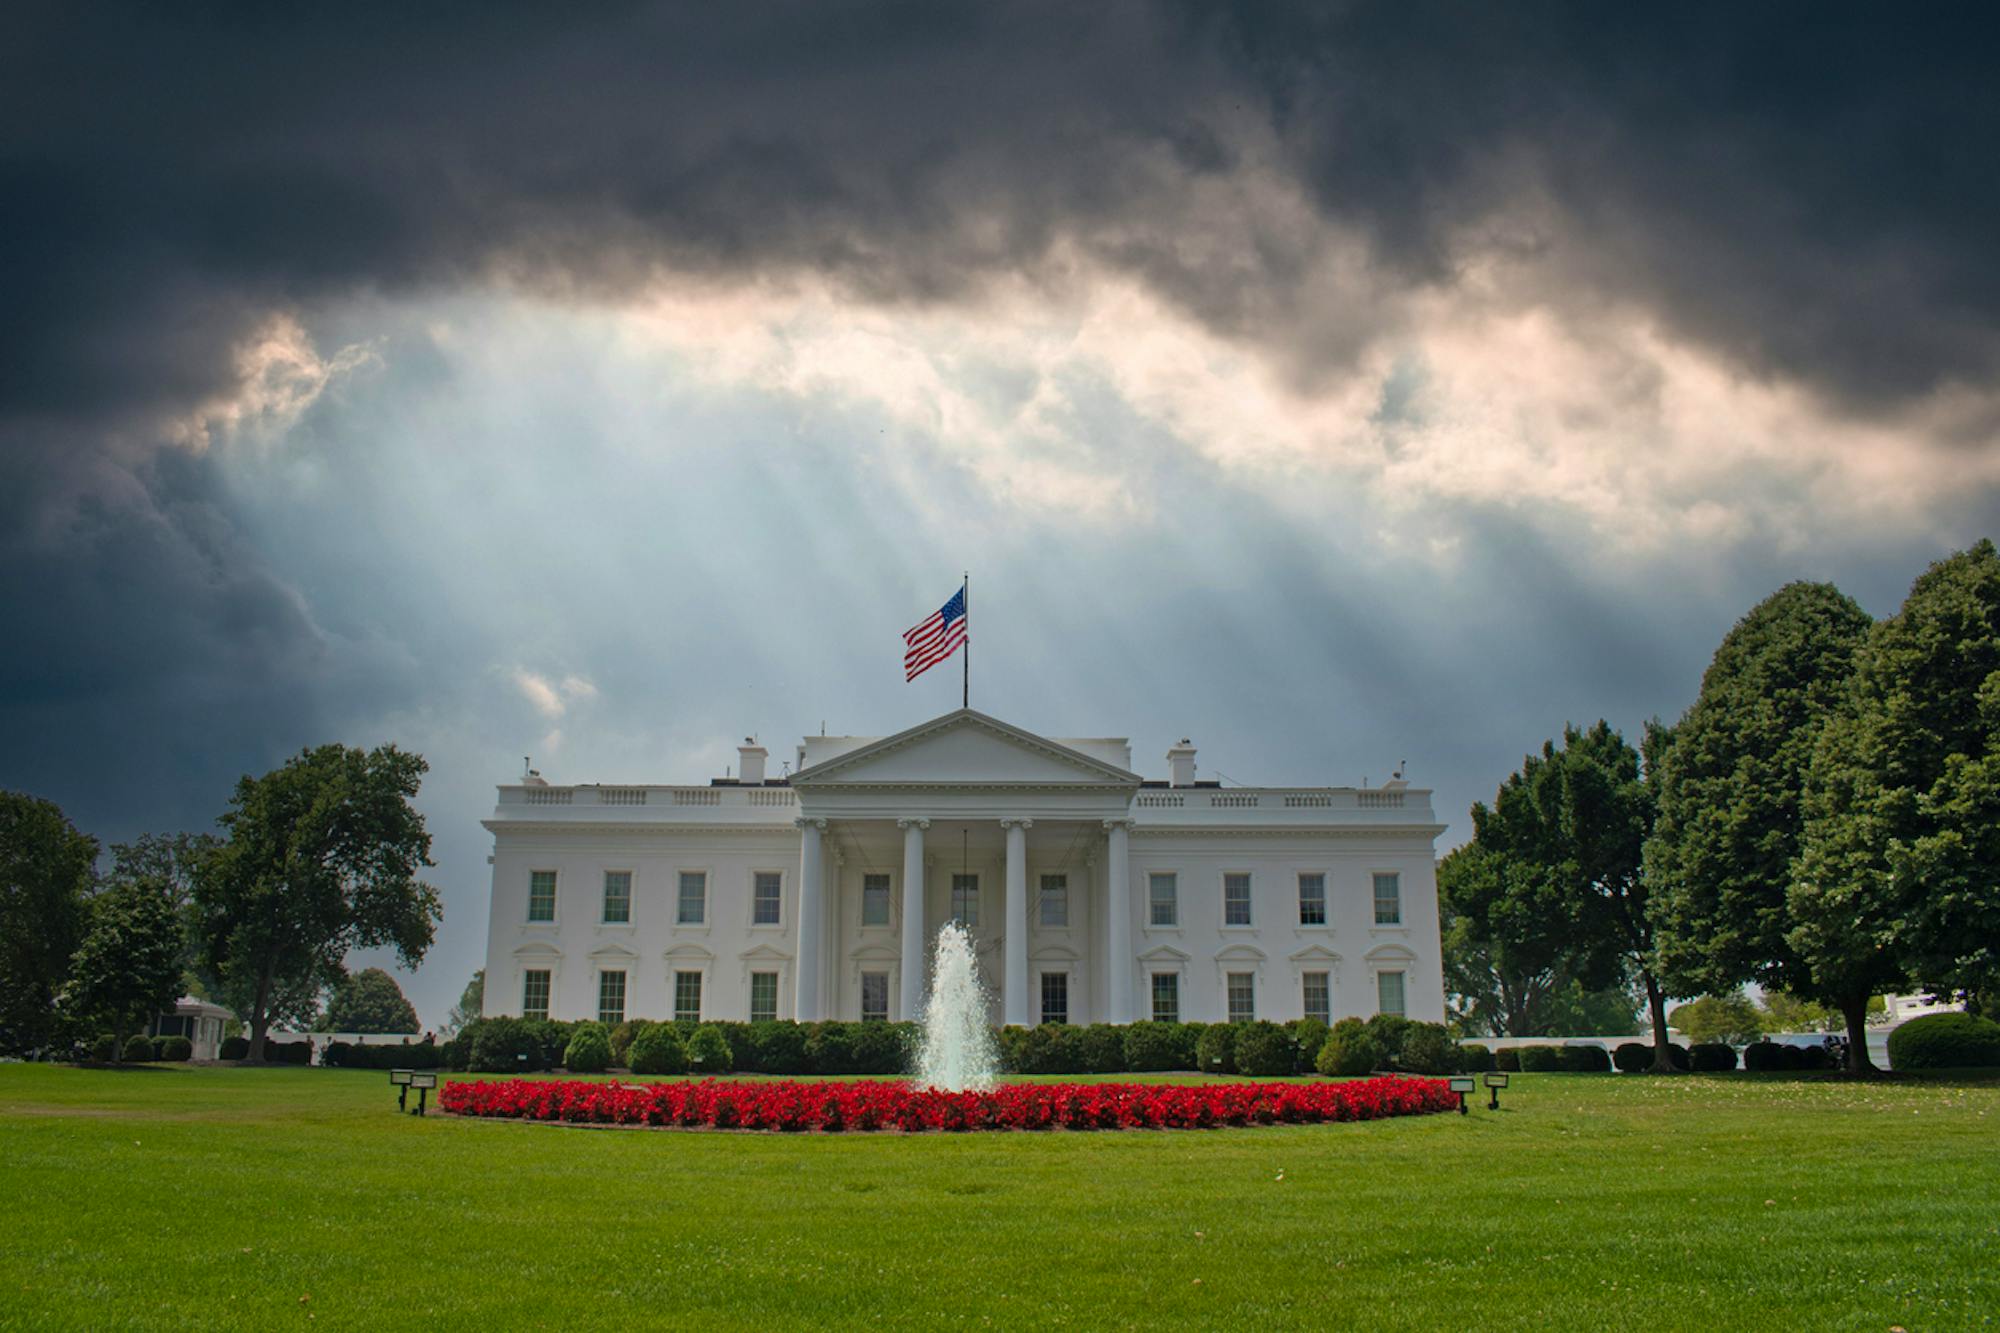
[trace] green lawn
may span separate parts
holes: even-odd
[[[172,1068],[117,1071],[0,1065],[0,1327],[486,1328],[934,1326],[1453,1328],[1956,1329],[2000,1324],[2000,1081],[1849,1083],[1808,1076],[1516,1076],[1500,1111],[1361,1124],[1171,1133],[789,1136],[586,1129],[396,1116],[384,1073]]]

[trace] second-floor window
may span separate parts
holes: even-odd
[[[555,918],[557,875],[555,871],[531,871],[527,917],[528,922],[553,922]]]
[[[1327,924],[1325,885],[1324,873],[1299,873],[1298,886],[1299,925],[1320,926]]]
[[[960,925],[970,927],[977,926],[979,921],[978,878],[976,874],[954,874],[951,878],[951,918]]]
[[[890,924],[891,899],[890,876],[886,873],[871,873],[864,875],[862,902],[862,925],[867,926],[886,926]]]
[[[602,919],[607,924],[629,923],[631,919],[631,871],[605,871]]]
[[[679,873],[678,884],[678,900],[676,922],[682,925],[696,925],[705,924],[707,876],[705,872],[683,872]]]
[[[1247,873],[1229,873],[1224,875],[1224,926],[1250,926],[1252,921],[1251,876]]]
[[[753,878],[753,902],[752,925],[778,925],[781,921],[782,877],[776,872],[757,872]]]
[[[1394,872],[1378,872],[1373,874],[1374,908],[1374,920],[1376,925],[1400,925],[1400,889],[1399,874]]]
[[[1067,878],[1065,874],[1044,874],[1040,880],[1039,911],[1039,924],[1044,927],[1066,928],[1069,924]]]

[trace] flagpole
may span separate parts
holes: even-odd
[[[969,709],[969,658],[970,654],[969,623],[969,570],[963,576],[962,587],[963,611],[966,621],[966,630],[962,666],[963,670],[962,707]]]

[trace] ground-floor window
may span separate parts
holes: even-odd
[[[1303,1009],[1305,1018],[1331,1023],[1329,973],[1323,972],[1307,972],[1303,974]]]
[[[1400,1016],[1405,1014],[1405,974],[1400,971],[1384,971],[1377,974],[1378,990],[1378,1009],[1380,1013]]]
[[[525,1019],[547,1019],[549,1010],[550,986],[550,971],[539,970],[526,970],[524,975],[522,1013]]]
[[[1156,973],[1151,976],[1152,1019],[1157,1022],[1179,1022],[1179,996],[1178,975],[1174,973]]]
[[[1068,993],[1068,974],[1064,972],[1043,972],[1040,977],[1041,989],[1041,1023],[1067,1024],[1069,1020]]]
[[[698,971],[676,971],[675,976],[675,998],[674,1017],[676,1021],[699,1022],[701,1017],[702,974]]]
[[[1255,1019],[1254,974],[1246,972],[1233,972],[1226,975],[1228,1020],[1233,1023],[1249,1022]]]
[[[861,1019],[865,1022],[886,1022],[888,1017],[888,972],[862,972],[861,977]]]
[[[614,1026],[624,1021],[626,997],[626,973],[621,970],[600,972],[598,1022]]]
[[[752,972],[750,979],[750,1021],[775,1021],[777,1017],[778,995],[778,974],[774,972]]]

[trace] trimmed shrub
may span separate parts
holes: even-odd
[[[313,1052],[312,1042],[309,1038],[287,1043],[274,1041],[267,1038],[264,1045],[264,1058],[267,1063],[304,1066],[310,1064]]]
[[[1239,1030],[1236,1024],[1220,1023],[1204,1025],[1196,1044],[1197,1067],[1201,1072],[1215,1074],[1229,1074],[1237,1072],[1236,1049]]]
[[[1520,1072],[1519,1048],[1510,1046],[1498,1049],[1495,1053],[1495,1067],[1498,1072]]]
[[[648,1027],[636,1036],[628,1049],[628,1062],[631,1073],[645,1075],[677,1074],[685,1072],[687,1065],[686,1051],[674,1027],[668,1024],[656,1024]]]
[[[134,1035],[127,1040],[122,1051],[122,1059],[126,1062],[150,1062],[155,1058],[152,1040],[145,1035]]]
[[[1459,1071],[1461,1062],[1458,1045],[1444,1025],[1439,1023],[1411,1022],[1402,1032],[1396,1067],[1404,1072],[1429,1075],[1448,1075]]]
[[[612,1028],[607,1034],[612,1066],[623,1067],[627,1065],[627,1053],[632,1040],[650,1024],[648,1020],[638,1019],[628,1019]]]
[[[1787,1043],[1779,1045],[1780,1069],[1788,1072],[1798,1072],[1806,1069],[1806,1049],[1794,1044]]]
[[[1670,1043],[1668,1048],[1669,1062],[1676,1071],[1687,1072],[1692,1068],[1687,1047],[1678,1043]]]
[[[117,1051],[115,1035],[106,1033],[99,1036],[92,1043],[89,1054],[91,1060],[100,1063],[108,1063],[112,1061]]]
[[[1369,1073],[1381,1062],[1382,1053],[1366,1025],[1358,1018],[1346,1018],[1333,1025],[1316,1058],[1315,1067],[1322,1075],[1352,1077]]]
[[[247,1059],[249,1046],[247,1037],[239,1035],[225,1037],[221,1043],[218,1054],[220,1059],[238,1061]]]
[[[856,1029],[850,1037],[851,1067],[844,1072],[867,1075],[896,1075],[908,1071],[918,1028],[910,1023],[867,1022],[850,1025]]]
[[[1816,1044],[1802,1048],[1803,1068],[1807,1071],[1825,1071],[1835,1068],[1835,1062],[1832,1051],[1823,1044]]]
[[[841,1022],[827,1021],[810,1025],[805,1044],[806,1059],[811,1071],[819,1074],[832,1075],[848,1072],[854,1064],[849,1025]]]
[[[608,1033],[603,1025],[595,1022],[585,1022],[577,1025],[564,1052],[563,1063],[566,1069],[574,1073],[602,1073],[611,1066],[611,1047]]]
[[[523,1021],[539,1046],[540,1068],[553,1069],[561,1066],[572,1031],[576,1024],[545,1019]]]
[[[1243,1026],[1237,1034],[1234,1053],[1237,1072],[1258,1077],[1290,1076],[1297,1069],[1297,1053],[1291,1032],[1275,1023],[1266,1021],[1254,1021]]]
[[[1370,1037],[1377,1047],[1381,1068],[1401,1068],[1400,1062],[1405,1041],[1418,1025],[1401,1015],[1379,1013],[1367,1020],[1366,1026]]]
[[[1782,1069],[1782,1051],[1780,1044],[1766,1040],[1761,1040],[1747,1046],[1741,1055],[1744,1070],[1754,1072],[1770,1072]]]
[[[462,1028],[439,1048],[440,1063],[443,1068],[453,1071],[465,1071],[468,1064],[471,1041],[469,1030]]]
[[[734,1051],[739,1069],[752,1072],[791,1075],[809,1072],[807,1052],[808,1029],[796,1022],[780,1020],[765,1020],[750,1025],[745,1038],[747,1049]]]
[[[526,1021],[515,1017],[503,1016],[482,1019],[469,1026],[471,1034],[466,1067],[473,1072],[531,1072],[547,1068],[539,1035]]]
[[[700,1026],[688,1041],[685,1048],[690,1069],[704,1075],[727,1073],[733,1068],[733,1054],[721,1031],[713,1024]]]
[[[1736,1069],[1737,1059],[1735,1050],[1728,1043],[1697,1043],[1688,1049],[1691,1069],[1698,1072],[1728,1072]]]
[[[415,1043],[353,1044],[342,1042],[331,1042],[322,1050],[320,1062],[323,1066],[378,1070],[408,1069],[435,1069],[443,1063],[445,1050],[430,1042]]]
[[[751,1043],[749,1023],[744,1022],[718,1020],[705,1025],[713,1028],[726,1044],[731,1056],[731,1069],[745,1071],[744,1058]]]
[[[2000,1024],[1968,1012],[1936,1013],[1910,1020],[1891,1031],[1888,1041],[1889,1064],[1895,1069],[2000,1068]]]
[[[1150,1021],[1143,1021],[1127,1025],[1123,1043],[1126,1068],[1134,1072],[1152,1072],[1178,1070],[1189,1067],[1182,1062],[1180,1034],[1176,1030],[1179,1025]]]
[[[1478,1073],[1491,1072],[1497,1068],[1493,1051],[1483,1044],[1475,1043],[1461,1043],[1459,1050],[1459,1058],[1462,1070],[1468,1073]]]
[[[1525,1073],[1560,1072],[1564,1069],[1563,1048],[1553,1045],[1529,1045],[1517,1048],[1521,1071]]]
[[[1295,1073],[1313,1073],[1318,1052],[1330,1030],[1328,1024],[1316,1018],[1303,1018],[1285,1024],[1291,1036],[1295,1054]]]
[[[1079,1029],[1077,1036],[1083,1072],[1108,1073],[1123,1072],[1126,1068],[1123,1030],[1116,1026],[1099,1023]]]
[[[1612,1061],[1618,1071],[1626,1073],[1644,1073],[1652,1067],[1654,1056],[1652,1046],[1638,1042],[1625,1042],[1616,1047],[1612,1055]]]
[[[1609,1053],[1601,1046],[1590,1043],[1567,1044],[1562,1048],[1563,1068],[1566,1073],[1598,1073],[1611,1072],[1612,1067]]]

